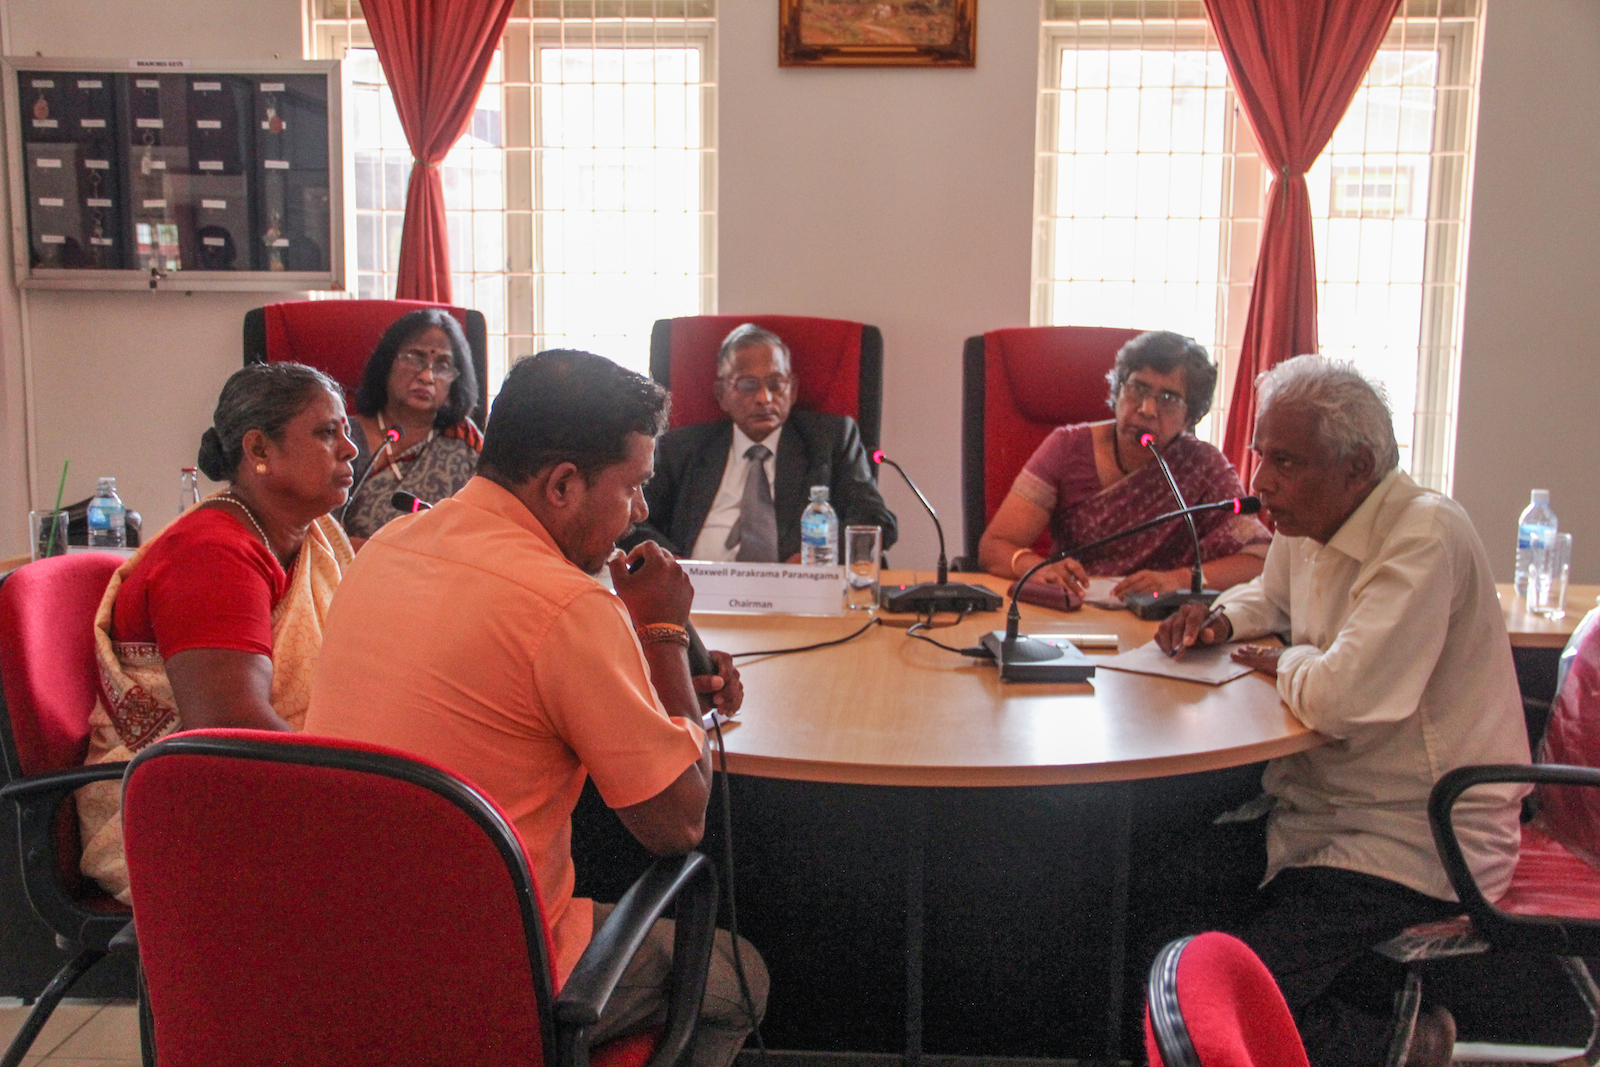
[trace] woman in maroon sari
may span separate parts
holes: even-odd
[[[1155,330],[1133,339],[1120,350],[1109,378],[1114,420],[1060,427],[1050,434],[1025,466],[979,541],[979,559],[987,572],[1006,578],[1018,577],[1043,558],[1033,548],[1048,526],[1054,551],[1086,543],[1173,509],[1176,505],[1150,450],[1139,443],[1141,436],[1151,433],[1188,503],[1197,504],[1243,495],[1236,471],[1216,448],[1193,437],[1192,428],[1209,410],[1218,372],[1204,348],[1188,336]],[[1081,593],[1090,575],[1122,577],[1112,592],[1119,597],[1138,592],[1157,594],[1189,588],[1194,551],[1186,525],[1175,521],[1044,569],[1036,578]],[[1254,578],[1261,570],[1271,534],[1254,518],[1218,511],[1196,516],[1206,587],[1220,590]]]

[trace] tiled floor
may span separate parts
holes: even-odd
[[[66,1001],[54,1013],[23,1063],[24,1067],[140,1067],[137,1010],[131,1002]],[[1455,1067],[1517,1067],[1521,1062],[1536,1067],[1550,1063],[1558,1055],[1542,1049],[1542,1054],[1507,1046],[1464,1045],[1458,1048]],[[12,1001],[9,1006],[0,1003],[0,1050],[8,1044],[29,1011]],[[740,1057],[740,1067],[760,1062],[749,1051]],[[1568,1060],[1553,1067],[1581,1067],[1581,1061]],[[888,1057],[871,1057],[874,1062]]]
[[[22,1063],[26,1067],[140,1067],[137,1013],[135,1006],[128,1002],[94,1002],[69,1000],[57,1008],[34,1044],[30,1054]],[[17,1006],[0,1007],[0,1047],[9,1042],[27,1015],[29,1008]]]

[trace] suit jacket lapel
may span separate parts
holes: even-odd
[[[798,551],[800,516],[809,502],[809,485],[805,484],[808,465],[808,450],[806,438],[792,412],[790,417],[784,424],[775,461],[774,507],[777,524],[779,548],[782,556],[786,545],[793,544],[790,553]]]
[[[720,487],[732,442],[732,422],[727,420],[707,425],[706,438],[692,452],[689,469],[684,479],[680,506],[676,511],[671,536],[685,554],[691,554]]]

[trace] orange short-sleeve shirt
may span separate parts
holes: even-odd
[[[523,839],[554,941],[558,984],[564,981],[592,935],[591,902],[574,898],[570,819],[587,772],[610,807],[627,807],[658,795],[700,756],[704,736],[698,724],[667,716],[650,682],[647,665],[624,606],[612,593],[567,561],[542,525],[511,493],[483,478],[478,478],[430,511],[389,522],[358,554],[330,606],[305,732],[383,744],[425,756],[475,783],[505,810]]]

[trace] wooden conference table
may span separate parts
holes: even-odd
[[[1321,740],[1289,714],[1268,678],[1254,674],[1217,687],[1104,669],[1084,684],[1002,684],[995,667],[906,636],[912,616],[884,616],[884,624],[841,646],[794,655],[740,658],[747,698],[736,726],[725,731],[728,765],[732,773],[790,780],[896,786],[1037,786],[1130,780],[1232,767],[1302,751]],[[845,636],[866,622],[865,612],[850,612],[848,617],[697,615],[696,625],[708,646],[736,653],[801,646]],[[1128,613],[1088,607],[1069,614],[1023,605],[1024,634],[1116,634],[1123,652],[1151,640],[1157,627]],[[975,645],[984,632],[1005,627],[1004,612],[989,612],[929,632],[929,636],[956,648]],[[963,575],[954,579],[986,585],[1003,593],[1005,582],[988,576]],[[913,575],[889,571],[896,584]]]
[[[1091,683],[1068,685],[1002,684],[993,666],[905,637],[913,616],[883,616],[884,624],[841,646],[796,655],[742,658],[740,667],[747,689],[745,713],[725,734],[730,772],[789,780],[900,786],[1025,786],[1130,780],[1226,768],[1302,751],[1320,742],[1282,704],[1270,679],[1254,674],[1217,687],[1109,670],[1099,670]],[[861,626],[865,613],[851,612],[847,618],[701,614],[695,622],[709,646],[735,653],[794,647],[840,638]],[[1115,634],[1122,652],[1151,640],[1158,624],[1090,606],[1070,614],[1022,605],[1023,632],[1050,635]],[[1509,585],[1498,586],[1513,647],[1560,649],[1600,592],[1600,586],[1571,586],[1566,617],[1555,621],[1530,614]],[[969,647],[986,631],[1004,627],[1004,612],[977,615],[929,634],[946,645]],[[1003,593],[1005,582],[985,575],[959,575],[951,579],[982,584]],[[886,572],[895,584],[927,578],[910,572]]]
[[[852,877],[870,849],[896,860],[863,882],[904,890],[904,1053],[912,1063],[923,1053],[925,984],[930,1053],[1118,1057],[1126,1039],[1136,960],[1127,960],[1130,858],[1135,799],[1126,783],[1248,765],[1311,748],[1322,741],[1287,712],[1270,680],[1254,673],[1219,687],[1104,669],[1084,684],[1005,684],[994,667],[907,636],[911,616],[882,616],[882,623],[843,645],[790,655],[740,657],[746,695],[738,723],[724,731],[728,769],[744,789],[733,805],[749,828],[736,836],[740,856],[776,835],[850,867],[844,875],[815,874],[820,879]],[[983,910],[986,900],[1014,902],[1021,913],[1057,905],[1075,912],[1074,897],[1093,897],[1095,914],[1082,913],[1086,929],[1057,939],[1085,943],[1060,950],[1074,959],[1012,960],[1012,950],[995,950],[990,969],[1053,971],[1092,955],[1096,977],[1072,1005],[1053,1008],[1087,1016],[1062,1049],[1045,1033],[1010,1045],[1016,1019],[985,1025],[986,1011],[949,987],[965,979],[982,986],[968,930],[937,922],[941,911]],[[866,612],[840,617],[697,614],[696,625],[709,647],[737,653],[796,647],[844,637],[867,622]],[[1066,613],[1023,605],[1023,633],[1115,635],[1123,652],[1151,640],[1157,626],[1124,612],[1092,608]],[[929,632],[931,637],[958,648],[974,645],[985,631],[1004,627],[1004,612],[987,612]],[[992,863],[993,881],[962,901],[961,871]],[[1035,868],[1031,857],[1008,857],[1002,836],[1019,834],[1018,848],[1049,854],[1059,841],[1062,854]],[[777,848],[760,866],[754,882],[782,880],[771,868],[794,863]],[[1094,870],[1088,888],[1054,890],[1078,867]],[[758,888],[741,881],[740,916],[753,912]],[[751,779],[813,784],[765,794]],[[1003,591],[1005,582],[986,576],[953,576]],[[779,986],[786,969],[761,940]],[[928,575],[888,572],[890,584],[928,579]],[[1025,936],[1030,920],[1023,913],[1007,920]],[[1040,891],[1014,897],[1012,878]],[[1046,978],[1036,991],[1049,1003],[1052,983]],[[973,1016],[964,1027],[949,1018],[965,1010]],[[809,825],[793,809],[816,809]],[[837,831],[829,848],[814,845]]]
[[[1133,1034],[1140,955],[1128,955],[1129,878],[1136,899],[1150,877],[1151,830],[1193,794],[1196,810],[1211,802],[1205,774],[1303,751],[1322,742],[1287,711],[1270,680],[1253,674],[1216,687],[1104,669],[1082,685],[1003,684],[994,667],[906,636],[911,617],[884,615],[883,624],[840,646],[791,655],[740,658],[747,697],[738,723],[725,731],[727,768],[735,775],[738,853],[767,849],[739,900],[741,917],[762,907],[751,899],[783,881],[773,870],[798,861],[773,839],[794,843],[799,856],[871,869],[862,884],[904,891],[904,1050],[913,1062],[923,1051],[924,985],[931,999],[926,1014],[930,1053],[1117,1056]],[[1076,1010],[1100,1019],[1080,1027],[1072,1049],[1052,1048],[1059,1034],[1001,1048],[973,1047],[990,1036],[981,1023],[951,1023],[968,1000],[936,972],[953,967],[971,982],[973,940],[939,952],[941,911],[966,912],[963,922],[986,922],[981,901],[949,902],[967,868],[985,864],[990,846],[1013,829],[1023,840],[1009,851],[1000,840],[991,873],[995,900],[1013,900],[1002,880],[1033,882],[1032,894],[1015,896],[1021,908],[1049,906],[1052,878],[1071,878],[1080,866],[1109,873],[1062,895],[1076,909],[1086,896],[1100,895],[1069,969],[1095,954],[1096,994],[1079,997]],[[866,613],[852,612],[841,618],[700,614],[695,623],[709,646],[736,653],[801,646],[843,637],[863,624]],[[1157,626],[1124,612],[1091,608],[1065,613],[1023,605],[1023,633],[1114,633],[1123,652],[1151,640]],[[1507,587],[1502,594],[1514,646],[1559,649],[1600,588],[1573,586],[1565,620],[1530,617]],[[995,611],[929,632],[944,644],[965,648],[1005,620]],[[1078,834],[1062,858],[1034,871],[1027,838],[1046,853],[1065,824]],[[791,921],[819,880],[847,877],[822,871],[797,876],[808,885],[778,908]],[[1161,815],[1142,814],[1155,780],[1171,781]],[[931,575],[888,571],[886,583],[928,580]],[[985,576],[954,576],[1001,591],[1004,582]],[[822,894],[821,902],[847,911],[856,901]],[[990,970],[1005,966],[1014,947],[997,951]],[[1055,814],[1030,824],[1036,809],[1058,804]],[[1050,971],[1049,959],[1014,964]],[[1006,1040],[1012,1019],[995,1024]],[[866,1050],[845,1036],[844,1047]]]
[[[1569,585],[1565,601],[1565,615],[1560,619],[1551,619],[1528,613],[1525,598],[1516,596],[1512,584],[1504,583],[1496,586],[1504,611],[1507,628],[1513,648],[1528,649],[1562,649],[1584,615],[1596,607],[1600,594],[1600,585]]]

